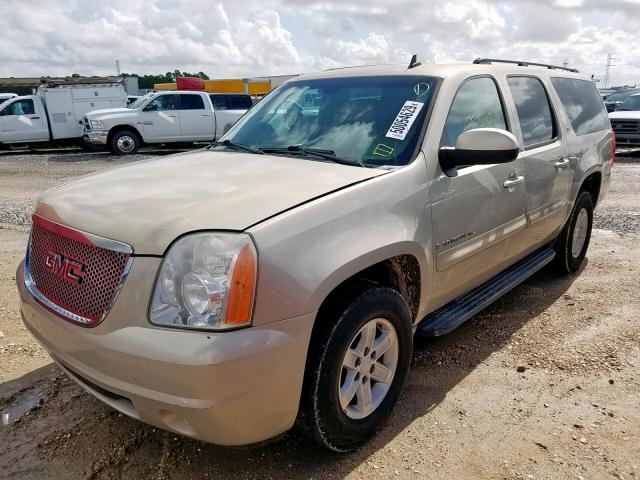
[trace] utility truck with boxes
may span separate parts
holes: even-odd
[[[91,110],[118,107],[126,107],[127,97],[121,82],[116,80],[82,79],[64,79],[62,80],[51,80],[39,86],[33,95],[16,96],[0,104],[0,146],[14,147],[26,145],[54,143],[59,144],[82,144],[83,130],[83,116]]]

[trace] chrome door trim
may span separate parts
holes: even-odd
[[[484,250],[504,240],[527,227],[527,219],[524,214],[514,219],[479,236],[473,238],[463,243],[438,254],[436,258],[437,267],[437,271],[442,271],[447,269],[471,256],[475,255]]]

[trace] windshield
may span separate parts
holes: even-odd
[[[261,149],[268,153],[303,156],[322,154],[325,161],[331,161],[330,155],[335,155],[336,159],[346,163],[368,166],[391,165],[407,165],[412,159],[438,80],[433,77],[405,76],[370,76],[291,81],[285,84],[261,101],[242,118],[223,139],[227,144],[231,142]]]
[[[629,98],[621,104],[619,105],[618,110],[626,110],[633,111],[640,110],[640,95],[634,95]]]
[[[127,108],[134,109],[138,108],[144,104],[147,100],[151,98],[157,94],[157,92],[151,92],[139,98],[135,101],[128,105]]]
[[[628,97],[636,93],[640,92],[639,90],[625,90],[623,91],[617,92],[610,95],[605,98],[606,102],[618,102],[626,100]]]

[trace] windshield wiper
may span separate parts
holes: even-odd
[[[287,147],[260,147],[260,150],[266,153],[289,153],[289,152],[302,154],[313,155],[329,160],[335,163],[352,166],[356,166],[367,167],[364,163],[358,160],[349,160],[338,157],[333,150],[310,148],[306,148],[301,145],[291,145]]]
[[[215,142],[210,145],[210,147],[222,146],[234,148],[245,151],[250,153],[259,154],[265,154],[261,149],[247,145],[234,142],[230,140],[225,140],[220,142]]]

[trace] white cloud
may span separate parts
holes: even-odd
[[[640,58],[630,48],[640,40],[637,24],[640,13],[640,0],[521,0],[517,2],[501,0],[397,0],[392,5],[386,0],[369,0],[365,3],[332,0],[247,0],[240,2],[229,0],[160,0],[95,2],[91,0],[0,0],[0,76],[26,76],[113,73],[115,60],[119,59],[123,72],[160,73],[170,70],[204,71],[213,77],[293,73],[354,64],[407,62],[411,53],[418,53],[423,62],[435,61],[470,60],[476,56],[513,58],[553,63],[567,62],[588,74],[603,77],[607,53],[617,58],[611,76],[616,83],[632,83],[640,79]]]

